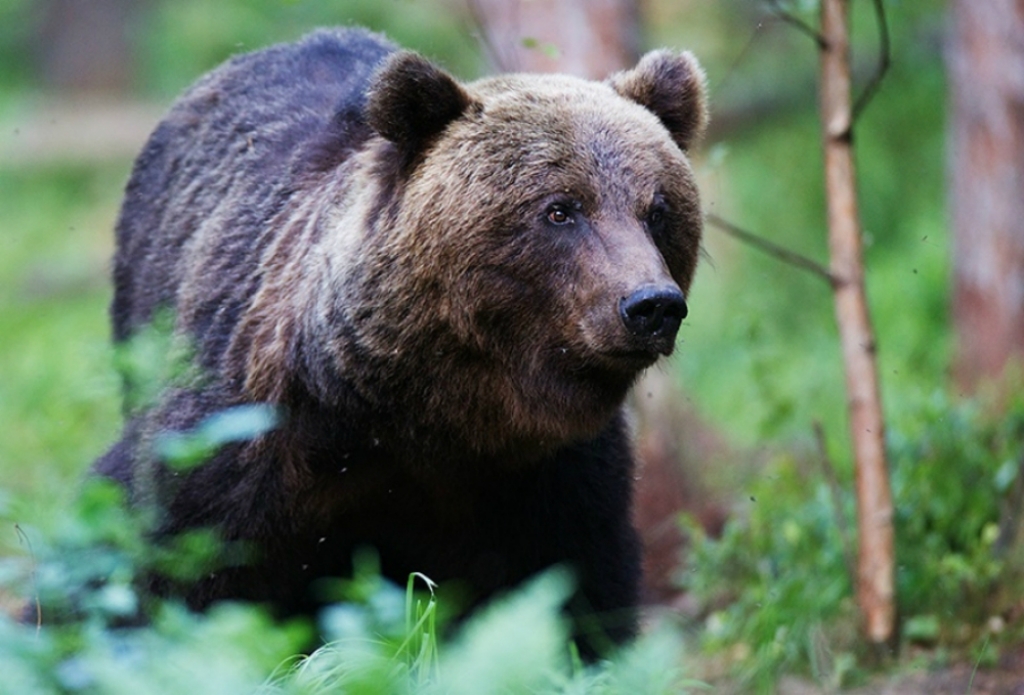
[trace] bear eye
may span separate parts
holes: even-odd
[[[564,204],[557,203],[548,207],[545,214],[547,221],[551,224],[557,226],[564,226],[573,223],[574,219],[570,208]]]
[[[644,221],[646,226],[651,233],[656,233],[661,232],[666,222],[667,212],[667,208],[665,204],[661,202],[656,202],[648,212]]]

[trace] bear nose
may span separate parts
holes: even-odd
[[[679,289],[673,286],[667,287],[646,286],[636,291],[620,300],[619,309],[622,320],[626,327],[635,337],[643,339],[658,339],[666,343],[666,349],[670,349],[682,320],[686,318],[688,311],[684,296]]]

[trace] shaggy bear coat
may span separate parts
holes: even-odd
[[[150,138],[133,168],[118,225],[112,313],[115,342],[127,341],[167,309],[174,317],[174,336],[189,349],[194,368],[165,387],[156,401],[139,405],[129,378],[124,436],[94,467],[130,488],[134,504],[156,508],[160,536],[205,526],[252,549],[252,562],[222,568],[185,588],[154,578],[159,591],[179,591],[197,609],[221,599],[260,600],[289,615],[317,610],[316,579],[350,573],[353,552],[364,545],[379,551],[383,573],[401,583],[414,570],[440,582],[458,582],[474,604],[556,563],[571,567],[579,587],[570,607],[584,653],[594,653],[635,633],[639,574],[639,543],[630,522],[634,463],[622,408],[628,389],[642,371],[672,351],[698,255],[702,214],[686,152],[705,124],[703,75],[691,55],[659,51],[601,83],[554,75],[505,75],[462,84],[417,54],[398,50],[379,36],[360,30],[320,30],[299,41],[236,57],[200,80],[178,100]],[[187,432],[214,413],[247,403],[272,403],[281,417],[280,426],[252,440],[229,444],[186,473],[165,465],[153,443],[168,432]]]

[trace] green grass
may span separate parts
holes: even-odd
[[[97,168],[0,170],[0,210],[5,252],[0,260],[0,414],[4,435],[0,439],[0,482],[14,498],[7,517],[18,522],[45,526],[60,513],[77,490],[78,480],[92,459],[115,439],[119,423],[119,386],[113,367],[106,313],[110,292],[106,269],[112,246],[113,223],[128,164]],[[0,534],[0,554],[18,544],[13,533]]]

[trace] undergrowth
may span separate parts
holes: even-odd
[[[569,572],[556,568],[538,576],[459,625],[450,624],[428,576],[412,574],[403,590],[381,577],[375,556],[368,551],[356,557],[353,577],[336,579],[333,595],[339,600],[321,612],[316,626],[301,621],[279,622],[258,606],[225,602],[200,615],[175,602],[147,594],[144,579],[151,571],[179,582],[191,581],[231,560],[232,550],[205,529],[181,535],[170,543],[152,544],[147,537],[153,514],[127,506],[123,489],[110,481],[90,479],[52,534],[11,524],[28,553],[0,560],[0,593],[24,600],[20,621],[0,614],[0,670],[4,695],[188,693],[194,695],[240,693],[315,695],[321,693],[475,695],[490,693],[671,694],[685,692],[695,683],[684,678],[680,667],[682,647],[678,630],[655,629],[607,661],[585,666],[574,650],[562,612],[573,586]],[[220,444],[257,435],[274,424],[266,411],[249,406],[212,415],[191,433],[163,441],[163,456],[177,466],[195,465]],[[302,653],[318,636],[322,641],[314,652]]]
[[[994,419],[972,403],[954,403],[939,392],[908,412],[898,413],[887,437],[895,511],[897,604],[901,614],[901,647],[906,651],[924,649],[935,655],[959,653],[988,664],[998,657],[1000,643],[1021,639],[1020,617],[1024,608],[1024,565],[1019,550],[1023,525],[1017,519],[1024,506],[1024,449],[1024,399],[1019,399]],[[698,631],[703,649],[724,659],[729,672],[758,692],[770,692],[781,672],[805,672],[826,687],[836,688],[856,679],[866,655],[861,650],[851,576],[855,552],[853,482],[845,479],[831,485],[814,455],[778,454],[750,489],[745,513],[733,515],[719,538],[709,538],[695,523],[686,522],[693,544],[683,583],[697,599],[703,614]]]

